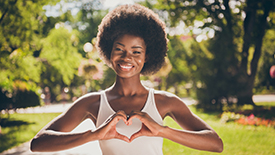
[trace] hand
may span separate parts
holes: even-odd
[[[160,125],[153,120],[147,113],[138,111],[133,111],[132,113],[131,111],[130,118],[128,120],[128,125],[130,125],[132,124],[132,120],[135,118],[139,119],[142,123],[142,126],[140,130],[132,135],[130,139],[130,143],[131,142],[136,138],[142,136],[159,136],[160,131],[163,129],[163,126]]]
[[[95,132],[97,135],[99,140],[106,140],[115,138],[123,140],[127,142],[130,142],[130,140],[124,135],[119,134],[116,129],[116,124],[120,121],[118,120],[123,120],[126,125],[128,125],[127,116],[124,111],[118,111],[118,112],[108,118],[100,128],[95,131]]]

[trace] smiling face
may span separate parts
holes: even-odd
[[[112,67],[118,76],[125,78],[130,77],[137,75],[139,75],[144,65],[146,56],[146,46],[144,40],[140,37],[133,35],[125,34],[120,37],[114,41],[113,47],[112,49],[110,61],[111,61]]]

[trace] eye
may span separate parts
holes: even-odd
[[[120,48],[115,48],[115,51],[124,51]]]
[[[137,51],[132,52],[135,54],[141,54],[141,52]]]

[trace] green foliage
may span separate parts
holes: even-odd
[[[192,88],[194,91],[198,87],[196,86],[200,84],[200,76],[199,78],[201,72],[205,72],[205,68],[203,68],[205,65],[205,60],[209,59],[210,61],[212,58],[211,53],[210,53],[203,47],[206,46],[202,43],[199,43],[195,41],[193,37],[188,35],[186,36],[177,36],[169,37],[169,42],[168,49],[169,47],[168,56],[173,67],[166,80],[169,87],[170,86],[178,87],[178,85],[184,85],[184,87],[189,90],[188,91]],[[186,94],[189,95],[191,94]]]
[[[43,81],[45,85],[52,83],[62,83],[66,85],[70,85],[72,80],[77,72],[78,65],[80,64],[81,55],[77,52],[77,48],[73,44],[77,44],[77,40],[75,38],[76,36],[72,33],[69,32],[66,28],[62,27],[61,27],[57,29],[52,29],[48,36],[42,41],[43,47],[42,51],[41,52],[40,57],[44,63],[47,67],[43,68],[45,73],[48,73],[50,77],[46,76],[44,78],[42,73],[42,75]]]
[[[19,49],[16,49],[8,58],[6,57],[1,57],[1,63],[2,63],[1,67],[0,87],[1,87],[6,90],[12,91],[14,81],[17,80],[35,82],[39,82],[40,80],[41,68],[40,70],[41,64],[41,62],[40,62],[31,55],[30,54],[26,55],[25,55],[23,51]]]
[[[272,65],[275,65],[275,30],[272,29],[267,31],[265,36],[263,40],[263,44],[262,51],[263,53],[260,59],[259,63],[259,67],[256,80],[255,83],[257,90],[260,90],[263,85],[264,87],[265,85],[266,89],[271,90],[271,86],[275,87],[275,79],[272,79],[270,76],[269,71]]]
[[[3,51],[9,52],[9,53],[18,48],[22,47],[24,51],[34,45],[31,43],[34,36],[37,35],[40,30],[39,27],[41,21],[43,17],[43,14],[41,14],[43,11],[42,7],[47,4],[51,3],[52,4],[56,2],[56,0],[50,0],[52,1],[45,0],[35,1],[13,0],[8,1],[1,1],[0,4],[1,5],[0,12],[0,17],[1,15],[0,21],[1,25],[0,34],[1,55]]]
[[[224,37],[223,33],[217,34],[215,38],[208,41],[208,45],[206,47],[211,53],[213,56],[212,60],[206,57],[202,58],[204,63],[200,63],[202,64],[199,69],[198,72],[200,80],[203,84],[201,88],[197,90],[197,96],[200,103],[198,106],[209,110],[222,110],[223,105],[228,105],[233,106],[235,100],[231,100],[232,97],[236,97],[238,93],[243,89],[244,84],[238,82],[238,76],[237,72],[238,61],[235,56],[238,52],[235,45],[230,42],[227,37]]]
[[[187,82],[191,80],[192,76],[192,74],[189,74],[192,72],[192,68],[188,65],[189,61],[185,58],[188,57],[188,52],[186,48],[184,46],[182,42],[179,38],[179,37],[174,36],[174,37],[169,38],[169,42],[168,49],[169,47],[168,57],[173,67],[171,71],[168,76],[167,81],[166,79],[167,83],[168,86],[172,86],[180,84],[184,82]]]
[[[99,0],[94,0],[92,1],[82,1],[79,9],[80,9],[77,15],[76,16],[76,22],[75,22],[72,24],[74,28],[78,29],[81,35],[79,35],[79,43],[78,48],[79,54],[80,52],[84,58],[85,54],[85,53],[83,49],[83,45],[87,42],[89,42],[93,43],[92,40],[96,37],[98,30],[98,26],[101,22],[102,19],[108,12],[109,11],[101,9],[104,8]]]
[[[41,67],[42,64],[39,59],[35,58],[34,56],[41,49],[40,42],[41,34],[43,23],[46,19],[44,13],[43,6],[47,4],[54,4],[59,0],[45,0],[35,1],[13,0],[8,1],[1,1],[0,4],[0,70],[1,74],[0,81],[0,87],[5,97],[13,101],[8,103],[11,104],[15,99],[16,93],[18,90],[17,84],[19,83],[24,84],[19,87],[24,87],[21,91],[37,91],[37,85],[40,81]]]
[[[252,99],[255,78],[258,67],[258,63],[262,50],[263,38],[266,30],[272,26],[274,15],[274,1],[267,0],[261,1],[254,0],[248,1],[237,1],[233,3],[232,1],[209,1],[205,0],[199,1],[188,0],[184,1],[175,0],[175,1],[158,0],[155,4],[155,7],[161,10],[161,15],[169,15],[164,18],[169,20],[168,27],[176,27],[180,22],[184,22],[186,30],[189,30],[190,35],[196,38],[205,37],[208,39],[202,45],[194,43],[189,47],[176,51],[184,53],[188,48],[192,51],[192,55],[196,56],[192,60],[189,54],[184,54],[190,57],[182,57],[187,63],[180,63],[196,69],[196,72],[190,72],[193,76],[193,84],[200,84],[197,90],[197,97],[199,101],[198,107],[208,110],[222,110],[224,106],[233,108],[237,105],[250,104],[255,105]],[[213,31],[215,32],[213,39],[207,34]],[[186,73],[181,69],[183,77]],[[177,57],[172,58],[177,62]],[[245,12],[246,16],[243,16],[242,12]],[[236,103],[235,97],[238,99]],[[266,20],[268,17],[270,20]]]

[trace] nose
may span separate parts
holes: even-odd
[[[132,56],[130,52],[126,51],[123,56],[124,61],[128,62],[132,60]]]

